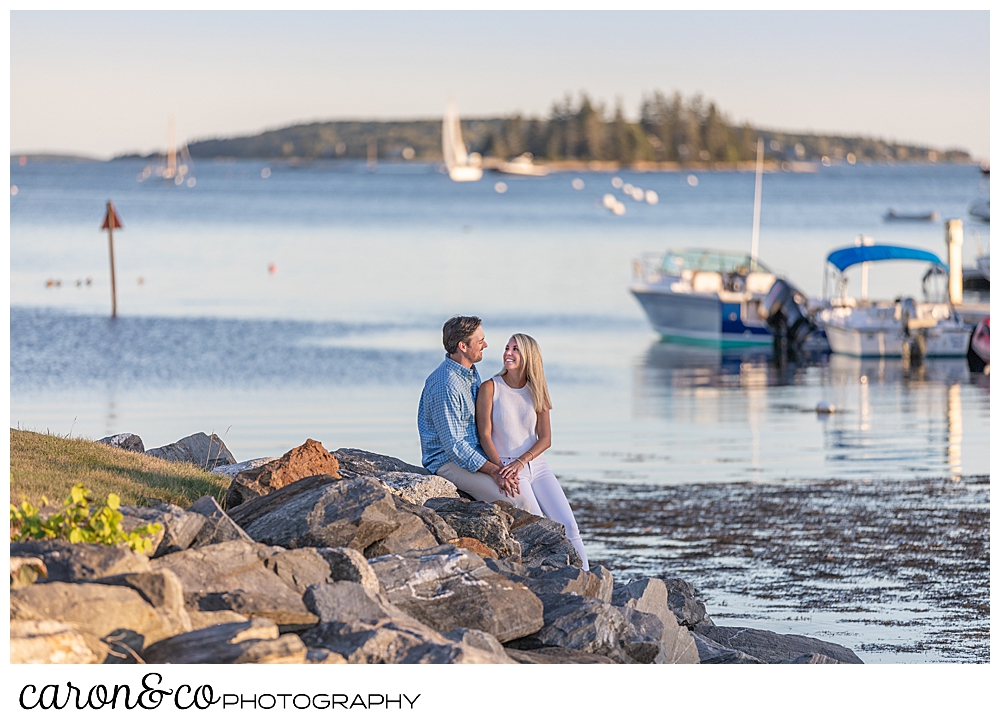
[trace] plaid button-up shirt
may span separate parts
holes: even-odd
[[[421,445],[423,466],[434,474],[444,463],[451,462],[470,472],[478,471],[487,460],[480,445],[475,420],[475,401],[481,382],[479,374],[474,365],[469,369],[455,362],[446,355],[445,359],[426,380],[420,399],[417,422]]]

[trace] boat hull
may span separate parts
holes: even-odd
[[[479,167],[467,166],[456,166],[448,169],[450,180],[458,182],[470,182],[479,181],[483,175],[483,169]]]
[[[857,357],[878,357],[897,358],[902,357],[904,337],[902,326],[856,329],[828,322],[824,326],[831,352]],[[926,357],[961,357],[967,354],[971,330],[956,326],[945,328],[933,328],[927,331]]]
[[[750,320],[747,308],[748,302],[740,303],[725,302],[714,294],[680,294],[667,291],[632,289],[633,294],[643,308],[653,327],[665,341],[726,347],[737,347],[767,345],[773,344],[773,336],[769,328],[762,323],[756,325]]]

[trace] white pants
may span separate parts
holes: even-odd
[[[582,570],[589,570],[589,563],[576,520],[562,488],[542,455],[528,463],[519,474],[521,494],[532,499],[546,517],[562,524],[565,528],[566,535],[577,551],[583,562]],[[500,458],[506,466],[514,458]]]

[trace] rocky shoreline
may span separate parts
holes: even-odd
[[[450,482],[398,459],[345,448],[330,453],[312,439],[279,458],[237,462],[219,438],[198,433],[165,447],[146,451],[137,435],[123,434],[99,441],[131,452],[194,464],[231,479],[224,508],[207,495],[186,509],[157,501],[122,508],[127,530],[153,521],[163,524],[150,558],[119,548],[52,540],[11,543],[11,663],[863,663],[849,648],[807,637],[713,624],[696,590],[680,578],[617,580],[604,565],[585,572],[561,525],[502,503],[485,503],[464,498]]]

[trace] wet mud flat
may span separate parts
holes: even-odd
[[[990,662],[989,476],[946,480],[874,481],[807,481],[776,484],[696,484],[661,486],[617,485],[565,480],[565,487],[589,549],[591,564],[602,563],[613,571],[616,581],[638,576],[680,577],[698,588],[715,623],[766,629],[830,640],[853,649],[866,662]]]

